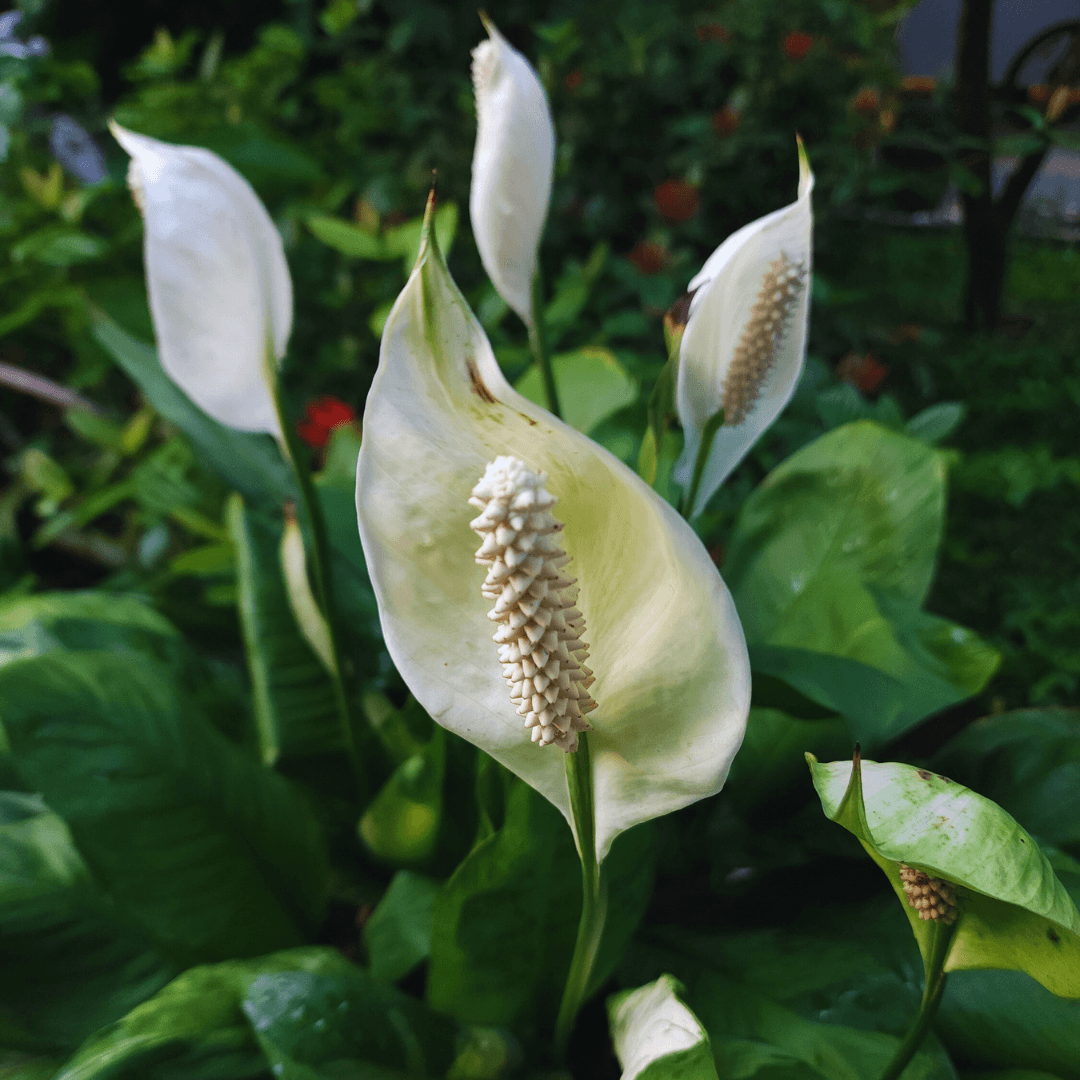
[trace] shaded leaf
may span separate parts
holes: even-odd
[[[4,725],[17,771],[66,822],[92,872],[125,913],[147,933],[168,956],[181,963],[255,954],[298,943],[319,925],[326,896],[327,868],[321,833],[307,806],[280,777],[254,764],[220,735],[178,690],[163,669],[146,660],[95,653],[57,653],[9,664],[0,671]]]
[[[402,977],[430,955],[434,905],[440,886],[433,878],[404,869],[395,875],[371,917],[364,925],[364,935],[372,977],[391,983]]]

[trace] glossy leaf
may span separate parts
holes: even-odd
[[[475,561],[469,494],[495,456],[509,454],[546,473],[566,529],[559,539],[572,559],[596,680],[592,695],[600,703],[589,738],[596,795],[598,857],[621,831],[718,791],[742,736],[749,693],[745,651],[733,607],[713,563],[688,525],[617,459],[515,392],[503,378],[485,336],[450,278],[442,257],[430,238],[385,327],[380,363],[367,404],[356,482],[360,533],[390,655],[414,694],[435,720],[486,751],[549,798],[569,820],[569,797],[561,755],[531,743],[504,683]]]
[[[65,821],[96,879],[168,957],[182,963],[250,955],[301,942],[320,923],[328,882],[322,835],[308,808],[283,779],[253,763],[215,731],[161,668],[142,658],[56,652],[36,659],[12,662],[0,670],[4,726],[18,773]]]
[[[379,981],[359,968],[336,971],[301,971],[257,976],[248,986],[242,1005],[275,1075],[298,1080],[352,1076],[381,1080],[421,1080],[444,1075],[454,1058],[456,1025],[448,1018],[436,1015],[422,1003]]]
[[[235,493],[228,502],[227,516],[236,562],[239,612],[252,688],[261,760],[271,766],[280,759],[342,750],[342,733],[332,685],[325,668],[299,630],[291,608],[281,570],[279,549],[281,528],[266,517],[245,507],[242,497]]]
[[[939,924],[934,920],[923,921],[907,901],[900,878],[901,862],[960,887],[957,897],[959,916],[945,969],[996,968],[1023,970],[1059,996],[1080,997],[1080,913],[1030,834],[996,804],[948,778],[908,765],[867,761],[820,763],[808,754],[812,777],[826,816],[850,830],[885,873],[902,904],[925,959]]]
[[[269,1067],[242,1007],[249,988],[260,976],[276,976],[299,971],[337,974],[352,969],[333,949],[303,947],[251,960],[235,960],[190,969],[111,1026],[92,1036],[57,1075],[56,1080],[167,1080],[181,1075],[186,1080],[238,1080],[265,1075]]]
[[[623,1069],[622,1080],[716,1080],[717,1074],[707,1033],[692,1012],[680,999],[681,987],[671,976],[664,975],[651,984],[612,996],[607,1003],[610,1028],[616,1054]]]
[[[863,735],[874,744],[894,738],[915,721],[980,691],[997,667],[998,654],[969,630],[920,611],[930,586],[943,526],[945,478],[943,458],[925,444],[864,421],[832,431],[791,456],[772,472],[744,504],[723,564],[750,644],[812,650],[857,661],[896,679],[903,686],[904,708],[894,699],[883,709],[866,710]],[[873,692],[884,705],[891,696],[885,683]]]

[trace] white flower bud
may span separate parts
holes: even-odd
[[[537,266],[537,252],[549,205],[554,165],[555,135],[548,103],[538,76],[526,59],[509,44],[489,21],[484,20],[490,36],[473,51],[472,77],[475,91],[478,129],[473,162],[470,213],[473,231],[484,268],[499,294],[527,324],[531,324],[531,289]]]
[[[246,180],[221,158],[206,149],[165,143],[112,125],[110,130],[130,156],[129,183],[145,224],[145,263],[149,300],[161,363],[166,372],[197,405],[219,422],[240,430],[281,434],[273,397],[276,363],[285,353],[292,323],[292,288],[281,239],[269,215]]]

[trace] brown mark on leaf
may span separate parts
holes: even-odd
[[[930,780],[932,775],[929,771],[920,769],[917,774],[920,778],[926,780]]]
[[[493,404],[496,400],[482,380],[474,360],[472,356],[466,356],[466,365],[471,387],[474,393],[484,401]]]
[[[1047,928],[1047,936],[1051,943],[1055,945],[1060,945],[1060,936],[1052,929]]]

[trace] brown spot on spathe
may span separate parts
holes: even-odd
[[[917,770],[917,775],[924,780],[930,780],[932,776],[932,773],[923,769]]]
[[[487,403],[495,404],[496,400],[484,383],[472,356],[467,356],[465,360],[471,388],[475,394]]]

